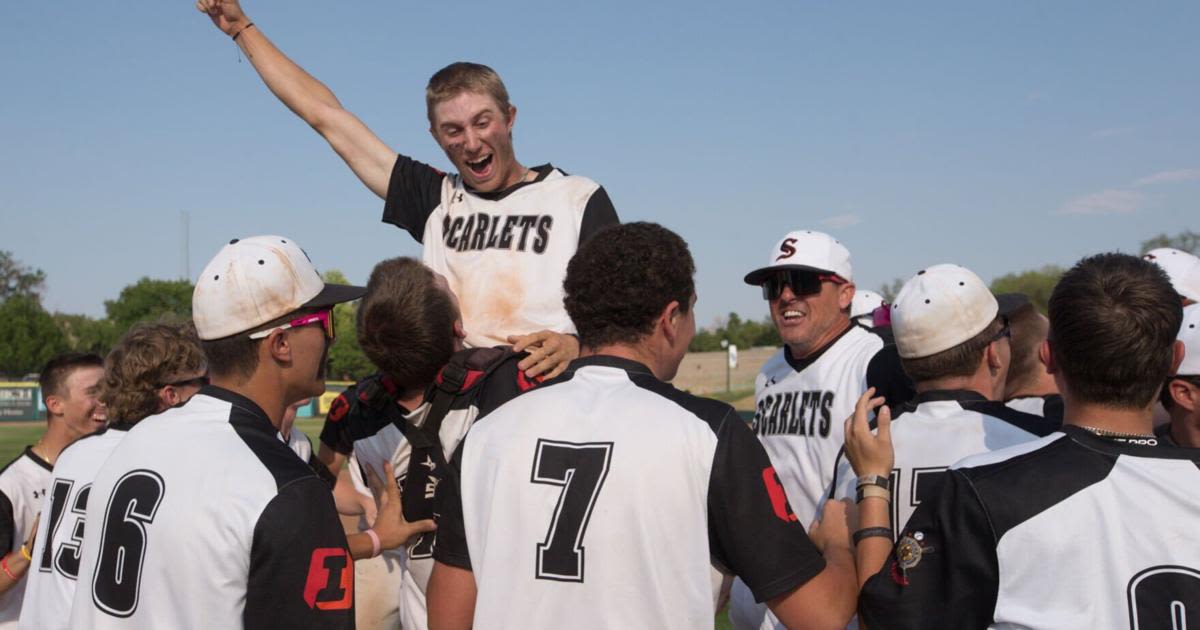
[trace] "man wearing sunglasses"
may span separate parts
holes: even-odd
[[[1200,303],[1184,307],[1182,324],[1177,339],[1184,347],[1184,356],[1174,375],[1168,378],[1161,392],[1160,400],[1170,417],[1170,422],[1157,426],[1155,433],[1163,444],[1193,448],[1200,448]]]
[[[851,321],[850,315],[855,291],[850,254],[846,247],[829,235],[817,231],[799,230],[787,234],[770,251],[766,265],[745,275],[745,283],[759,286],[784,345],[764,366],[756,380],[756,408],[753,427],[770,456],[796,517],[803,523],[811,523],[830,483],[835,460],[843,442],[842,420],[852,413],[856,399],[869,387],[874,387],[893,404],[900,404],[912,396],[911,384],[901,369],[895,349],[878,334]],[[738,579],[731,594],[731,621],[738,630],[775,627],[765,607],[755,604],[748,588]]]
[[[261,236],[231,241],[207,264],[193,291],[193,319],[207,359],[211,382],[184,405],[144,420],[121,441],[92,483],[87,509],[88,534],[84,540],[70,628],[223,627],[354,628],[353,565],[328,486],[282,441],[279,431],[288,405],[323,393],[326,360],[333,332],[328,311],[336,304],[360,298],[363,288],[325,284],[304,251],[287,237]],[[431,521],[408,525],[412,535],[434,528]]]

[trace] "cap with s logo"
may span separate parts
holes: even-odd
[[[848,281],[852,280],[852,269],[849,250],[837,240],[825,233],[808,230],[796,230],[789,233],[772,248],[767,266],[752,271],[745,276],[744,281],[751,285],[759,285],[776,270],[795,269],[811,271],[821,273],[835,274]]]
[[[199,338],[203,340],[214,340],[249,331],[300,309],[328,306],[361,298],[365,291],[362,287],[326,284],[305,252],[291,239],[278,236],[257,236],[243,239],[233,239],[208,263],[195,285],[192,304],[193,318]]]

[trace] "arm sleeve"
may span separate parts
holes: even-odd
[[[597,232],[605,227],[621,223],[607,193],[603,187],[599,187],[591,196],[586,204],[580,228],[579,244],[582,244],[588,240]]]
[[[456,451],[447,469],[447,474],[439,489],[437,501],[438,507],[436,518],[438,527],[433,555],[434,559],[444,564],[471,571],[472,569],[465,533],[461,494],[461,471],[463,452],[466,441],[465,439]]]
[[[734,412],[730,411],[719,427],[708,496],[710,546],[715,559],[745,582],[759,602],[774,598],[802,585],[826,568],[824,558],[811,541],[792,510],[782,487],[765,451],[755,436]]]
[[[350,421],[349,417],[351,409],[350,398],[355,390],[351,388],[343,392],[331,402],[330,407],[325,419],[319,438],[321,442],[336,452],[348,456],[353,452],[353,443],[346,429]]]
[[[440,203],[441,187],[445,174],[432,167],[400,154],[393,168],[389,183],[382,220],[406,230],[419,242],[422,242],[425,223],[432,212]]]
[[[354,567],[329,489],[315,477],[306,476],[283,487],[262,512],[254,530],[244,612],[244,625],[248,628],[272,627],[338,629],[354,629]]]
[[[993,619],[998,590],[998,566],[995,550],[996,541],[986,512],[969,481],[959,471],[951,470],[944,475],[942,490],[937,500],[922,503],[913,515],[883,569],[865,583],[860,597],[859,612],[864,622],[871,628],[986,628]]]
[[[4,555],[12,551],[16,544],[14,540],[16,529],[14,514],[14,509],[11,501],[5,492],[0,491],[0,556]]]
[[[895,345],[888,344],[875,354],[868,364],[866,378],[867,387],[875,387],[877,394],[885,397],[888,405],[894,410],[915,396],[915,389],[911,380],[903,370],[898,353]]]

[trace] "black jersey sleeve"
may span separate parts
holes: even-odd
[[[915,511],[883,569],[865,583],[860,597],[859,612],[866,625],[874,630],[878,628],[986,628],[992,621],[998,593],[998,567],[995,538],[989,517],[969,480],[959,470],[949,470],[943,476],[942,489],[937,500],[923,503]]]
[[[18,543],[14,541],[16,529],[15,523],[14,510],[11,500],[5,492],[0,491],[0,557],[12,551]]]
[[[447,469],[446,477],[439,485],[437,496],[437,511],[436,518],[437,526],[436,539],[433,555],[435,560],[444,564],[467,570],[472,570],[465,532],[461,495],[461,469],[465,439],[455,452]]]
[[[382,220],[407,230],[418,242],[422,242],[425,223],[432,212],[440,204],[441,187],[445,174],[434,168],[403,155],[399,155],[391,173]]]
[[[319,438],[321,442],[339,454],[349,456],[353,450],[353,442],[348,433],[347,427],[351,421],[350,416],[352,398],[355,394],[356,388],[352,387],[341,393],[332,401],[324,422]]]
[[[866,376],[867,387],[876,387],[876,396],[884,396],[888,405],[894,410],[898,406],[907,402],[915,396],[915,389],[911,380],[904,371],[895,345],[887,344],[874,355],[868,364]]]
[[[591,196],[586,204],[580,228],[579,244],[582,244],[591,238],[598,231],[611,225],[616,225],[620,222],[615,209],[607,193],[603,187],[599,187]]]
[[[329,489],[314,476],[306,476],[283,486],[259,516],[253,535],[243,625],[250,627],[354,629],[354,567]]]
[[[759,603],[777,597],[805,583],[825,568],[824,558],[811,541],[790,506],[783,488],[762,445],[743,421],[731,409],[717,430],[718,440],[710,479],[708,500],[710,545],[715,560],[746,583]]]

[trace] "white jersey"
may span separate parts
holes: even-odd
[[[455,456],[458,475],[447,478],[435,554],[437,561],[473,571],[477,589],[474,628],[569,628],[576,630],[619,628],[693,629],[714,626],[713,565],[742,577],[761,601],[781,596],[820,573],[825,562],[805,534],[763,449],[731,406],[685,394],[658,380],[640,363],[609,356],[593,356],[574,361],[563,375],[512,400],[475,424]]]
[[[891,430],[895,461],[891,476],[892,490],[892,521],[896,532],[900,531],[918,505],[937,496],[945,470],[965,457],[997,450],[1035,440],[1056,431],[1060,426],[1040,417],[1016,411],[997,401],[990,401],[977,392],[964,390],[921,392],[909,403],[895,410]],[[855,500],[857,479],[843,452],[839,456],[830,498]]]
[[[281,441],[278,431],[263,410],[245,396],[208,385],[184,405],[142,420],[116,447],[94,478],[87,506],[87,529],[70,623],[72,630],[152,628],[353,628],[353,567],[329,487]]]
[[[548,164],[532,169],[537,178],[496,193],[481,193],[468,189],[458,175],[448,175],[405,156],[398,156],[390,179],[383,220],[406,229],[424,245],[423,262],[446,277],[452,291],[459,296],[468,347],[489,347],[509,343],[506,337],[547,329],[562,332],[575,332],[563,305],[563,280],[568,262],[580,244],[600,228],[619,222],[606,192],[595,182],[584,177],[568,175]]]
[[[1063,398],[1058,394],[1051,394],[1043,396],[1021,396],[1012,398],[1005,401],[1005,405],[1016,410],[1042,417],[1052,422],[1061,424],[1063,417]]]
[[[65,630],[69,628],[69,616],[76,588],[85,529],[86,510],[93,479],[113,450],[126,435],[130,425],[114,423],[105,428],[78,440],[65,449],[57,460],[41,511],[44,516],[40,521],[31,566],[25,578],[26,590],[19,625],[20,630]]]
[[[916,510],[883,570],[864,584],[858,610],[870,628],[1175,629],[1191,628],[1200,616],[1200,490],[1200,450],[1101,438],[1072,425],[1060,432],[1022,445],[966,459],[947,471],[939,497]]]
[[[33,452],[32,447],[26,447],[24,451],[0,472],[0,555],[18,550],[27,539],[42,505],[51,476],[51,465]],[[0,596],[0,630],[15,629],[21,613],[26,581],[21,579],[17,584]]]

